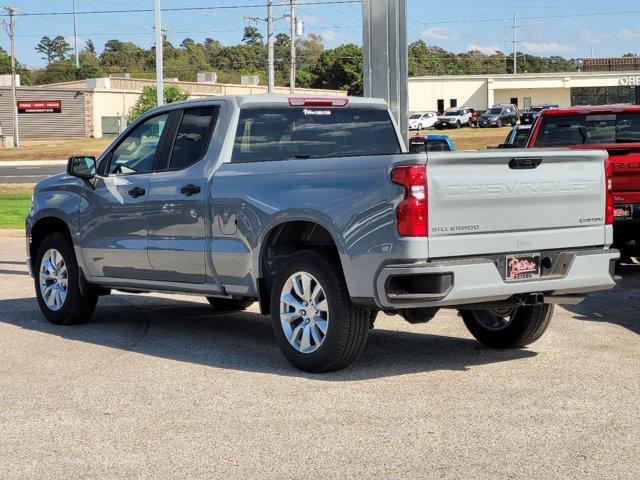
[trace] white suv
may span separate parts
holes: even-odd
[[[463,126],[473,126],[473,109],[466,107],[460,108],[451,108],[445,111],[444,114],[437,118],[436,128],[459,128]]]
[[[418,112],[409,116],[409,130],[420,130],[434,127],[437,121],[437,114],[434,112]]]

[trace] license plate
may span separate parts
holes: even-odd
[[[506,256],[506,275],[505,277],[507,281],[514,281],[538,278],[540,277],[540,254],[519,254],[519,255]]]
[[[630,205],[616,205],[614,208],[614,215],[615,219],[619,220],[630,219],[632,216],[632,206]]]

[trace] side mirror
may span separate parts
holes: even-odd
[[[89,156],[73,156],[68,159],[67,169],[67,173],[72,176],[87,180],[96,176],[96,161],[95,157]]]

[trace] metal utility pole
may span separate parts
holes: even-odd
[[[79,68],[79,57],[78,48],[77,29],[77,25],[76,4],[76,0],[73,0],[73,21],[74,43],[75,68]]]
[[[288,16],[273,17],[273,0],[267,0],[267,18],[253,17],[244,17],[244,20],[250,22],[267,22],[267,48],[268,54],[267,65],[268,93],[273,93],[275,86],[275,75],[274,70],[275,66],[274,53],[274,28],[273,30],[274,21],[285,18]]]
[[[13,147],[19,147],[19,137],[18,114],[17,106],[16,83],[16,60],[15,37],[15,17],[17,10],[14,6],[8,6],[4,8],[8,12],[9,18],[8,26],[5,22],[5,27],[8,33],[10,40],[11,72],[12,105],[13,121]]]
[[[513,18],[513,22],[512,26],[506,28],[513,28],[513,40],[508,43],[513,43],[513,74],[516,75],[517,73],[517,49],[519,41],[517,39],[517,30],[524,25],[517,25],[517,16],[514,12]]]
[[[156,61],[157,103],[158,107],[164,104],[163,66],[163,33],[161,23],[161,11],[160,0],[155,0],[155,51]]]
[[[272,0],[267,0],[267,36],[268,58],[268,93],[274,93],[275,80],[274,67],[274,40],[273,23]]]
[[[295,13],[295,0],[290,0],[290,8],[291,44],[291,53],[290,76],[290,92],[295,94],[296,74],[296,47],[295,43],[297,23]]]

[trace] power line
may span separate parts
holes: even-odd
[[[539,20],[564,18],[587,17],[609,15],[621,15],[636,14],[640,13],[640,10],[628,10],[624,11],[589,12],[582,13],[568,14],[520,17],[520,20]],[[494,18],[471,19],[449,20],[451,21],[430,22],[423,22],[411,21],[412,24],[421,25],[463,24],[472,23],[486,23],[510,21],[513,19],[509,17],[496,17]]]
[[[162,12],[182,11],[180,12],[191,11],[230,10],[252,8],[262,8],[262,5],[250,4],[244,4],[242,5],[212,6],[177,7],[163,8]],[[143,8],[135,9],[121,9],[103,10],[81,11],[74,12],[77,15],[109,14],[120,13],[146,13],[155,12],[155,9]],[[299,4],[302,6],[317,6],[341,4],[348,4],[361,3],[361,0],[328,0],[326,1],[312,1]],[[27,12],[18,14],[22,17],[37,16],[49,16],[74,15],[73,11],[61,11],[57,12]],[[282,3],[273,4],[274,7],[290,7],[290,2]],[[0,16],[6,17],[9,16],[7,13]]]

